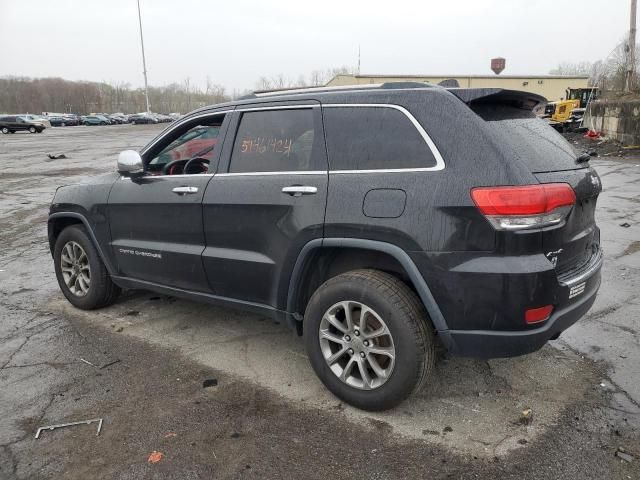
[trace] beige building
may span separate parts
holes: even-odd
[[[550,101],[554,101],[566,98],[566,88],[588,88],[588,76],[539,75],[535,76],[495,75],[440,76],[424,75],[357,75],[339,74],[328,82],[328,86],[362,85],[392,82],[422,82],[437,84],[445,80],[456,80],[461,88],[484,88],[488,87],[527,91],[542,95]]]

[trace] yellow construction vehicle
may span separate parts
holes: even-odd
[[[580,108],[580,101],[576,99],[570,100],[562,100],[555,102],[553,102],[555,107],[550,117],[550,121],[556,122],[563,123],[567,121],[571,115],[572,110],[576,108]]]
[[[566,89],[566,100],[578,100],[580,104],[577,108],[586,108],[589,102],[596,100],[599,96],[599,89],[596,87],[589,87],[585,88],[570,88]]]
[[[570,130],[579,126],[580,121],[589,102],[598,97],[599,91],[596,87],[591,87],[587,88],[568,88],[566,91],[567,99],[547,103],[542,118],[546,118],[551,126],[557,130],[562,132],[567,126]]]

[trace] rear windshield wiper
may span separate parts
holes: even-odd
[[[592,156],[588,153],[586,152],[577,157],[576,162],[579,163],[584,163],[589,161],[591,157]]]

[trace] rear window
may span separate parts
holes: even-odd
[[[405,114],[397,109],[382,107],[346,107],[327,107],[323,109],[329,163],[332,170],[366,170],[420,168],[429,168],[436,166],[436,161],[424,138]]]
[[[584,168],[585,165],[576,163],[577,154],[569,142],[543,119],[538,118],[532,111],[496,104],[472,104],[471,109],[493,127],[501,145],[510,150],[510,154],[520,161],[524,162],[533,173]]]
[[[309,109],[275,110],[248,112],[242,114],[233,149],[229,171],[233,173],[299,171],[326,170],[326,166],[322,162],[321,141],[322,134],[316,135],[317,128],[313,110]]]

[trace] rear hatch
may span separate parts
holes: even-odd
[[[463,98],[473,111],[487,122],[500,145],[508,158],[521,163],[531,172],[540,183],[568,183],[575,192],[576,202],[562,226],[543,229],[542,234],[542,250],[555,268],[560,280],[568,279],[582,270],[600,253],[599,230],[595,223],[595,211],[597,198],[601,190],[601,183],[597,174],[580,155],[562,135],[548,125],[546,121],[536,117],[532,110],[543,102],[544,98],[522,92],[495,90],[493,94],[476,96],[469,94],[467,99]]]

